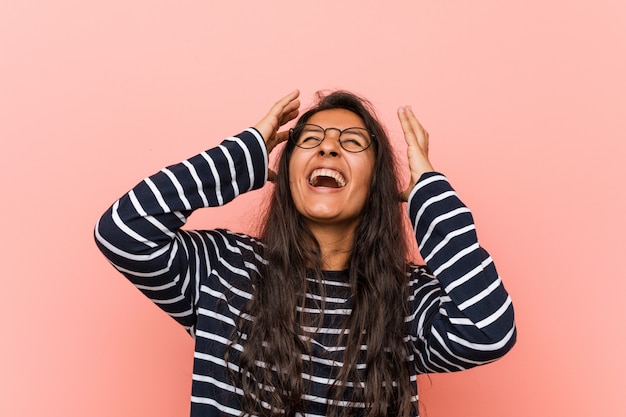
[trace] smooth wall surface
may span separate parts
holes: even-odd
[[[120,195],[148,174],[218,143],[223,138],[255,123],[278,97],[300,87],[305,105],[319,89],[345,88],[363,94],[374,102],[403,155],[403,142],[395,115],[397,106],[411,103],[431,135],[431,156],[436,168],[447,174],[475,215],[482,244],[491,252],[516,305],[520,340],[510,355],[496,363],[463,373],[425,377],[419,383],[426,417],[577,416],[626,414],[623,377],[626,373],[626,331],[623,318],[626,291],[625,244],[626,70],[626,4],[622,0],[572,1],[318,1],[107,1],[4,1],[0,5],[0,134],[2,146],[0,217],[3,301],[0,305],[0,416],[186,416],[189,410],[192,340],[110,267],[97,251],[91,235],[97,217]],[[263,192],[244,196],[226,207],[195,214],[189,227],[225,227],[248,232],[254,225]]]

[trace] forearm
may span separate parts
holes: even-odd
[[[438,304],[433,308],[434,314],[428,328],[423,331],[430,347],[453,362],[458,362],[462,369],[493,360],[503,355],[515,342],[515,330],[513,309],[510,298],[504,287],[491,258],[484,248],[479,244],[472,215],[469,209],[464,205],[443,175],[436,173],[430,173],[423,176],[411,194],[409,209],[420,251],[428,267],[439,283],[441,290]]]
[[[172,274],[173,265],[180,269],[186,262],[184,252],[178,250],[176,238],[179,230],[185,223],[188,216],[196,209],[226,204],[241,193],[261,187],[266,182],[267,168],[267,155],[263,140],[255,130],[249,129],[236,136],[227,139],[218,146],[175,165],[165,168],[144,180],[113,204],[100,219],[95,229],[96,241],[103,254],[119,269],[126,274],[141,277]]]

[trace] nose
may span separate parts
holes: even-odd
[[[319,144],[319,152],[320,156],[330,155],[331,156],[338,156],[340,150],[339,137],[341,133],[339,129],[328,128],[325,133],[325,137],[323,141]]]

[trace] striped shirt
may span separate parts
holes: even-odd
[[[224,357],[236,322],[246,302],[251,298],[250,277],[265,260],[261,256],[262,243],[253,237],[224,230],[182,230],[188,216],[196,209],[224,205],[242,193],[262,187],[267,180],[268,156],[263,139],[255,129],[248,129],[238,135],[226,139],[218,146],[148,177],[114,203],[98,221],[95,231],[96,244],[110,262],[150,299],[191,333],[195,339],[191,417],[240,416],[242,389],[233,385],[226,367],[238,370],[236,361],[226,363]],[[515,343],[516,335],[511,299],[504,288],[491,258],[478,242],[472,216],[443,175],[429,172],[422,177],[409,196],[408,211],[425,265],[411,267],[407,273],[409,314],[406,318],[406,339],[412,347],[411,381],[416,382],[417,374],[459,371],[496,360],[507,352]],[[323,327],[305,330],[313,333],[312,352],[302,360],[313,365],[301,377],[308,382],[305,397],[305,416],[322,417],[327,413],[328,393],[341,362],[342,346],[336,346],[342,323],[351,311],[349,288],[345,283],[345,272],[327,271],[323,275],[325,306]],[[310,285],[306,298],[319,299],[321,295],[318,285]],[[347,403],[343,406],[363,408],[363,404]],[[243,347],[237,344],[230,348],[241,351]]]

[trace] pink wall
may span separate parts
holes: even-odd
[[[342,87],[359,92],[374,101],[401,149],[402,141],[394,114],[398,105],[412,104],[431,135],[432,160],[437,168],[447,174],[475,213],[483,244],[491,251],[516,304],[520,339],[512,353],[498,363],[460,374],[434,376],[420,380],[427,416],[550,416],[625,415],[626,405],[622,376],[626,374],[626,331],[622,314],[626,289],[625,243],[626,71],[626,4],[622,0],[570,1],[333,1],[308,2],[110,1],[5,1],[0,4],[0,112],[2,213],[0,217],[3,301],[0,305],[0,416],[185,416],[188,411],[192,347],[190,338],[119,276],[97,252],[91,236],[96,217],[119,195],[147,174],[217,143],[222,137],[255,123],[275,99],[297,86],[307,102],[317,89]],[[246,231],[255,217],[245,210],[261,197],[252,193],[226,208],[195,215],[192,226],[224,226]]]

